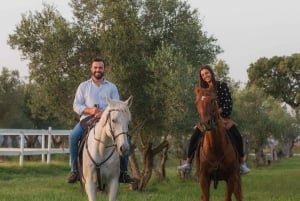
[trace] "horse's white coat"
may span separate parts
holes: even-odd
[[[85,183],[85,188],[89,201],[96,201],[97,185],[97,173],[96,164],[90,159],[92,158],[98,165],[107,159],[109,159],[100,166],[100,170],[102,182],[100,183],[104,184],[108,194],[109,201],[116,201],[117,196],[119,189],[119,185],[120,163],[119,156],[129,151],[129,146],[127,138],[128,130],[128,125],[131,118],[129,108],[132,100],[130,96],[125,102],[113,100],[107,98],[108,106],[105,111],[104,111],[100,120],[90,132],[86,143],[88,143],[88,151],[85,145],[84,147],[83,154],[83,180]],[[109,146],[114,144],[117,146]],[[91,157],[89,156],[88,152],[90,153]]]

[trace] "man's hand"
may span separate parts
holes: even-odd
[[[103,112],[103,111],[99,109],[96,113],[96,114],[93,115],[97,118],[100,118]]]
[[[86,108],[84,109],[84,113],[92,115],[97,118],[100,118],[103,112],[100,108],[96,107],[91,107],[93,108]]]

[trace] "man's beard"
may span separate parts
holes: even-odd
[[[97,72],[93,73],[93,75],[95,79],[100,80],[104,77],[104,73],[102,72]]]

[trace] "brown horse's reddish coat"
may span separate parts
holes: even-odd
[[[196,98],[196,105],[200,118],[200,124],[202,128],[206,128],[209,130],[204,131],[204,136],[202,145],[201,145],[197,155],[197,169],[198,181],[201,187],[202,192],[201,197],[201,201],[209,201],[209,192],[211,181],[213,181],[216,189],[219,180],[224,180],[226,183],[226,190],[225,201],[230,201],[233,193],[237,201],[242,201],[241,177],[239,171],[239,159],[227,135],[225,126],[220,116],[218,107],[217,106],[217,96],[215,90],[209,88],[207,89],[196,86],[195,90]],[[207,123],[210,122],[210,125]]]

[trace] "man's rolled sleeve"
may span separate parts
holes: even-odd
[[[75,96],[73,104],[73,109],[78,115],[82,115],[83,111],[86,107],[84,98],[82,89],[82,85],[80,85],[77,90]]]

